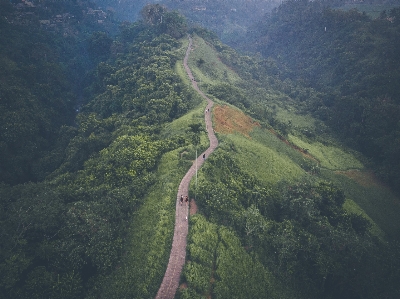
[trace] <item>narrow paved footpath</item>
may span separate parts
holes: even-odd
[[[198,157],[182,180],[179,186],[176,201],[176,211],[175,226],[172,247],[168,265],[163,280],[156,297],[158,299],[171,299],[175,297],[175,294],[178,287],[182,269],[185,262],[186,252],[186,239],[188,232],[188,206],[184,203],[181,205],[179,201],[180,196],[188,196],[189,184],[196,171],[196,164],[198,168],[204,163],[203,154],[207,158],[215,149],[218,145],[218,141],[215,135],[212,127],[211,110],[213,103],[198,87],[198,86],[187,63],[190,52],[192,49],[192,40],[189,36],[189,43],[184,60],[184,66],[194,88],[202,97],[206,99],[208,103],[205,112],[205,121],[208,135],[210,142],[210,147]]]

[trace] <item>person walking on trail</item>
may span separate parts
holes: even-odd
[[[185,198],[185,203],[188,204],[189,200],[187,195]]]
[[[203,156],[203,160],[205,160],[206,155],[204,153]]]
[[[180,200],[180,205],[182,205],[183,201],[184,197],[183,199],[183,195],[181,195]]]

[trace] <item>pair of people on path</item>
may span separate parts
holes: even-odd
[[[180,200],[180,202],[181,206],[184,200],[187,205],[189,201],[188,196],[184,196],[186,197],[184,199],[183,195],[181,195]]]

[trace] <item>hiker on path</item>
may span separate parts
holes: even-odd
[[[181,195],[180,200],[180,205],[182,205],[183,201],[183,195]]]
[[[187,195],[185,198],[185,203],[188,204],[189,200]]]
[[[206,155],[204,153],[203,156],[203,160],[205,160]]]

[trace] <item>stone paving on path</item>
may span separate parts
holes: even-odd
[[[212,127],[211,110],[213,103],[199,88],[187,63],[189,55],[192,50],[192,40],[189,36],[189,43],[184,60],[184,67],[194,88],[208,103],[205,112],[205,120],[207,133],[210,141],[210,146],[206,151],[200,154],[182,180],[179,186],[176,201],[176,207],[175,224],[173,240],[169,262],[163,280],[156,296],[157,299],[171,299],[175,297],[175,294],[179,285],[180,275],[185,262],[186,254],[186,240],[188,232],[188,205],[184,203],[180,205],[180,196],[188,196],[189,184],[197,169],[201,167],[201,166],[211,153],[215,150],[218,145],[218,141],[215,135]],[[203,159],[203,155],[205,155],[205,159]]]

